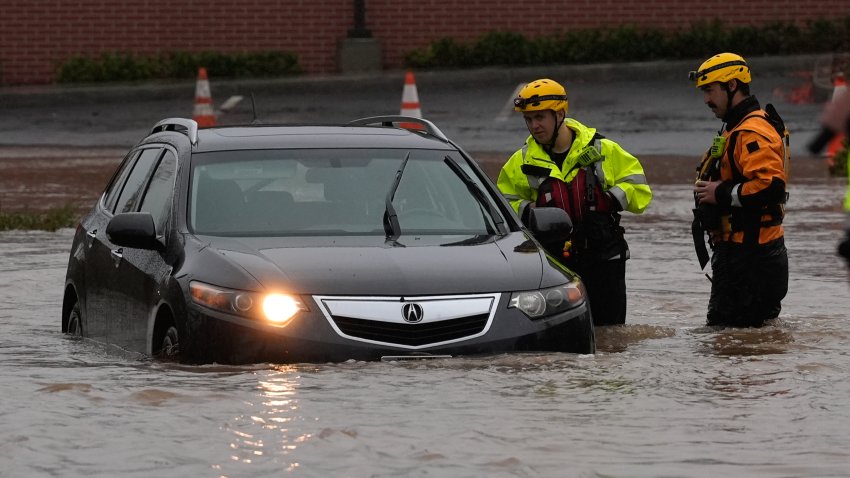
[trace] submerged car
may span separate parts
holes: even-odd
[[[338,126],[227,126],[199,129],[195,121],[178,118],[162,120],[127,154],[94,207],[78,224],[69,258],[62,311],[62,332],[88,337],[127,350],[194,363],[315,362],[442,357],[522,351],[595,352],[595,337],[586,293],[579,278],[546,253],[541,241],[564,241],[572,225],[561,209],[537,208],[524,225],[479,166],[432,123],[421,119],[389,116],[362,119]]]

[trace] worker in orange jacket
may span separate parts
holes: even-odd
[[[768,320],[777,317],[788,288],[788,262],[782,223],[786,199],[788,136],[782,120],[770,104],[763,108],[749,90],[751,71],[743,57],[732,53],[721,53],[706,60],[689,77],[703,93],[704,102],[724,123],[703,159],[693,191],[696,203],[694,231],[707,231],[714,250],[711,259],[713,277],[706,324],[744,327],[761,326]]]

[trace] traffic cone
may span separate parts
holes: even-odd
[[[418,118],[422,118],[421,109],[413,72],[409,70],[406,74],[402,98],[400,115]],[[400,127],[408,129],[423,129],[422,125],[415,123],[399,123]]]
[[[216,125],[216,120],[213,108],[213,104],[211,96],[209,83],[206,69],[202,67],[199,70],[196,85],[194,104],[193,118],[197,123],[199,127],[208,127]]]
[[[835,157],[837,153],[844,149],[843,147],[844,133],[839,133],[834,136],[828,144],[825,155],[829,160]],[[835,101],[838,96],[847,90],[847,84],[843,73],[839,73],[835,74],[833,80],[833,85],[834,89],[831,101]]]

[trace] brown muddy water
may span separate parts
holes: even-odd
[[[691,160],[683,158],[643,158],[656,198],[644,215],[624,218],[633,257],[627,268],[629,314],[626,325],[599,329],[597,355],[515,354],[421,362],[306,365],[259,364],[245,367],[185,366],[161,363],[60,334],[61,291],[73,232],[0,232],[0,477],[140,477],[159,476],[260,477],[283,476],[418,477],[842,477],[850,475],[850,370],[848,316],[850,297],[846,271],[833,252],[844,218],[838,206],[845,184],[826,177],[821,161],[797,159],[786,225],[790,264],[790,290],[779,319],[762,329],[714,329],[703,327],[709,284],[696,263],[690,237]],[[0,206],[38,209],[46,201],[93,200],[123,153],[74,149],[70,165],[56,161],[65,153],[26,152],[27,159],[10,168],[11,153],[0,154]],[[30,173],[11,181],[8,172],[31,165]],[[491,173],[496,167],[488,155],[479,155]]]

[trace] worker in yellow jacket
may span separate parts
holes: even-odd
[[[595,325],[624,324],[626,317],[625,262],[629,257],[629,249],[624,237],[624,229],[620,224],[620,210],[641,214],[651,202],[652,194],[640,162],[617,144],[572,118],[567,118],[568,99],[565,87],[550,79],[539,79],[526,85],[514,101],[515,111],[521,112],[530,135],[524,146],[513,154],[503,166],[498,179],[498,187],[524,221],[529,210],[536,207],[558,207],[567,211],[573,223],[574,230],[571,239],[563,244],[544,244],[552,256],[580,275],[588,293]]]

